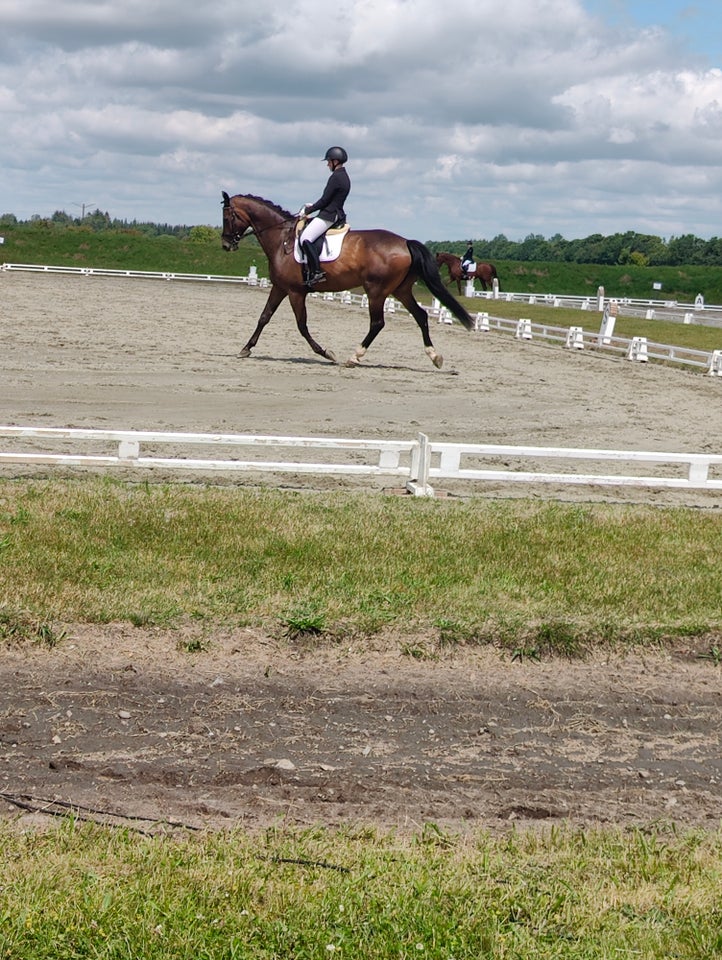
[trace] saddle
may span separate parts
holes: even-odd
[[[330,227],[323,236],[315,241],[319,254],[319,262],[328,262],[337,259],[341,252],[343,241],[350,228],[348,224]],[[296,227],[294,247],[294,257],[297,263],[305,263],[305,257],[300,247],[299,237],[306,224],[306,220],[300,219]]]

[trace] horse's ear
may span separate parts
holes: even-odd
[[[226,191],[222,191],[223,201],[223,206],[227,208],[230,204],[230,198]]]

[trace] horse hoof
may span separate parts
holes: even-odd
[[[432,358],[433,363],[436,368],[441,369],[443,365],[443,356],[439,354],[435,354]]]
[[[325,350],[324,353],[325,358],[335,364],[337,363],[337,359],[335,355],[331,350]]]
[[[241,358],[246,358],[250,356],[251,355],[251,351],[249,348],[245,347],[239,352],[238,357]]]
[[[345,367],[350,368],[360,367],[361,363],[359,358],[355,356],[348,358],[345,364]]]

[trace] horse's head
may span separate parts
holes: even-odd
[[[231,199],[227,193],[223,190],[223,228],[221,240],[223,248],[227,252],[237,250],[241,239],[251,226],[250,220],[234,206]]]

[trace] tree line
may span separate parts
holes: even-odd
[[[187,225],[175,225],[145,221],[111,218],[109,213],[98,209],[85,214],[82,218],[73,216],[61,210],[57,210],[49,217],[34,215],[28,220],[20,220],[12,213],[0,214],[0,228],[44,226],[58,229],[80,227],[96,232],[113,231],[133,231],[148,236],[159,236],[166,235],[175,236],[181,239],[188,237],[194,228]]]
[[[548,239],[539,234],[530,234],[522,240],[514,241],[501,234],[491,239],[472,239],[475,258],[484,261],[559,262],[645,266],[679,266],[683,265],[722,266],[722,238],[702,239],[690,233],[665,239],[658,236],[628,231],[607,236],[596,233],[583,238],[568,240],[558,233]],[[80,218],[59,210],[46,219],[36,215],[25,221],[18,220],[13,213],[0,214],[0,228],[50,226],[56,229],[80,227],[94,231],[132,231],[148,236],[174,236],[180,239],[209,239],[208,235],[217,233],[215,228],[112,218],[107,212],[97,209]],[[446,251],[462,255],[468,244],[467,240],[427,241],[427,245],[433,252]]]
[[[530,234],[522,241],[512,241],[502,234],[490,239],[472,240],[476,260],[528,261],[543,262],[567,262],[614,265],[655,266],[695,265],[704,266],[722,266],[722,238],[701,239],[689,233],[666,240],[657,236],[628,231],[611,235],[593,234],[585,238],[568,240],[557,234],[548,239],[538,234]],[[427,245],[435,252],[443,250],[461,255],[466,249],[467,241],[430,241]]]

